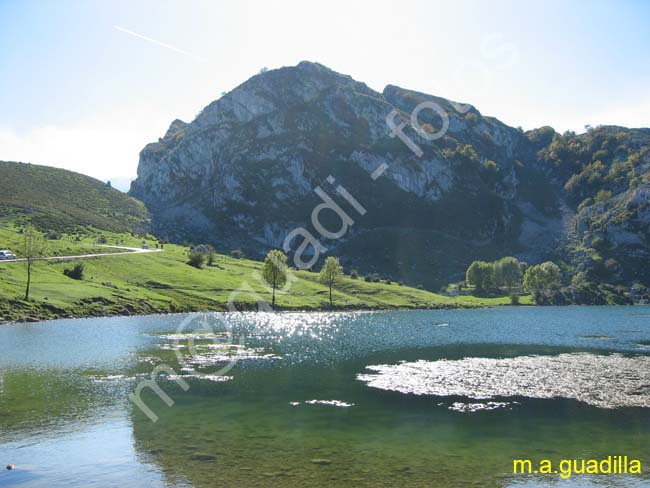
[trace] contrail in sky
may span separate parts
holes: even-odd
[[[130,35],[141,39],[157,45],[188,56],[198,61],[205,61],[204,59],[191,53],[169,44],[164,43],[138,33],[131,31],[120,26],[114,25],[114,28]]]

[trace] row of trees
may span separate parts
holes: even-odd
[[[549,303],[561,289],[561,272],[558,266],[550,261],[537,265],[529,266],[513,257],[505,257],[495,262],[475,261],[466,270],[466,284],[481,292],[504,288],[511,294],[513,290],[522,288],[531,293],[537,304]],[[34,262],[45,255],[47,247],[44,235],[31,226],[23,230],[23,239],[20,249],[20,254],[25,260],[27,275],[25,294],[25,300],[29,300]],[[284,287],[287,282],[289,269],[286,254],[279,250],[270,250],[263,263],[262,276],[272,291],[272,307],[276,302],[276,290]],[[334,305],[333,290],[344,274],[338,258],[330,256],[326,258],[323,266],[319,273],[319,281],[328,287],[330,308]],[[215,249],[207,245],[201,245],[190,249],[188,264],[200,268],[206,263],[211,266],[215,259]],[[83,263],[74,268],[64,270],[65,275],[75,279],[83,279]]]
[[[265,258],[262,267],[262,277],[271,290],[272,296],[272,307],[275,307],[277,290],[282,288],[286,285],[288,278],[289,267],[287,263],[287,257],[285,253],[276,249],[270,251]],[[334,257],[328,257],[325,262],[319,274],[319,281],[328,286],[330,307],[333,308],[333,289],[335,285],[344,275],[343,270],[338,258]],[[190,248],[188,252],[188,259],[187,264],[201,270],[205,265],[212,266],[215,264],[215,251],[212,246],[205,244],[201,244]],[[238,258],[242,257],[241,251],[237,251],[237,253],[233,252],[233,257]]]
[[[475,261],[468,267],[466,274],[466,284],[473,286],[479,291],[486,291],[505,287],[510,292],[515,288],[521,287],[522,283],[522,277],[527,265],[519,261],[513,257],[505,257],[495,262]]]
[[[466,270],[466,284],[474,287],[479,293],[504,288],[511,294],[513,290],[522,288],[531,293],[535,302],[539,304],[548,303],[561,289],[561,272],[559,267],[551,261],[537,265],[531,266],[512,257],[505,257],[495,262],[475,261]]]
[[[263,263],[262,276],[272,290],[272,307],[275,307],[276,294],[276,290],[285,286],[289,269],[287,263],[287,257],[285,253],[279,250],[271,250],[267,255]],[[344,275],[343,270],[338,258],[330,256],[326,258],[325,262],[319,274],[319,281],[328,286],[330,307],[333,308],[333,296],[332,291],[335,285]]]
[[[544,263],[527,268],[524,277],[523,284],[524,288],[532,294],[534,301],[538,304],[547,304],[551,302],[553,298],[561,289],[561,272],[559,267],[554,263],[549,261]]]
[[[211,267],[216,265],[217,252],[211,244],[199,244],[201,245],[191,246],[187,254],[188,258],[187,264],[201,270],[206,265]],[[231,257],[238,259],[244,258],[244,252],[238,249],[230,252]]]

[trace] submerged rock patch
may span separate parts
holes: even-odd
[[[459,360],[418,361],[389,365],[376,365],[367,367],[372,373],[358,375],[357,379],[367,383],[369,387],[409,394],[439,396],[458,396],[479,400],[490,400],[507,397],[524,397],[545,399],[556,398],[573,399],[596,407],[610,409],[629,407],[650,408],[650,356],[627,357],[620,354],[602,355],[587,353],[567,353],[554,356],[523,356],[502,359],[482,358],[466,358]]]
[[[347,408],[351,407],[355,405],[354,403],[347,403],[342,401],[336,400],[320,400],[314,399],[312,400],[308,400],[303,403],[306,405],[317,405],[330,406],[342,408]],[[300,406],[301,402],[290,402],[290,405],[294,407]]]
[[[481,411],[487,411],[507,408],[512,409],[512,405],[518,404],[518,402],[496,402],[491,401],[483,403],[471,403],[455,402],[448,406],[449,410],[461,412],[466,413],[471,413]],[[441,403],[437,406],[442,406],[446,404]]]

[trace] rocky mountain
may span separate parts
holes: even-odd
[[[154,231],[176,242],[211,242],[223,250],[240,249],[257,256],[274,247],[281,247],[290,231],[301,227],[310,232],[329,253],[340,256],[345,266],[432,288],[461,277],[468,263],[476,259],[493,259],[510,253],[532,263],[551,257],[565,262],[565,269],[589,272],[602,264],[610,281],[648,280],[647,276],[636,276],[629,267],[647,257],[650,185],[648,175],[650,131],[600,127],[582,135],[558,134],[549,127],[524,132],[480,113],[475,107],[390,85],[380,93],[359,82],[316,63],[302,62],[296,66],[262,72],[205,107],[190,124],[176,119],[162,138],[142,149],[137,177],[129,193],[145,202],[153,217]],[[317,209],[333,201],[339,211]],[[418,107],[416,124],[410,117]],[[301,242],[291,241],[292,250]]]

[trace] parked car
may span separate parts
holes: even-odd
[[[16,259],[16,255],[9,250],[0,250],[0,260],[9,260]]]

